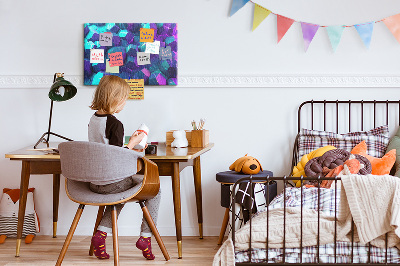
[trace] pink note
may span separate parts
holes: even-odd
[[[123,59],[122,52],[116,52],[114,53],[110,53],[109,56],[109,66],[111,67],[118,66],[122,66],[123,64]]]

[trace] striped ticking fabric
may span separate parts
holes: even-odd
[[[18,215],[14,215],[10,217],[8,217],[0,215],[0,235],[5,235],[8,237],[17,237],[17,233]],[[26,214],[24,219],[23,232],[22,234],[24,238],[27,235],[36,235],[36,224],[34,212],[30,214]]]
[[[352,246],[351,242],[346,242],[338,241],[336,245],[336,262],[335,259],[335,247],[333,243],[319,246],[319,261],[317,257],[318,247],[316,246],[303,247],[302,259],[300,256],[300,248],[286,248],[285,253],[285,262],[292,263],[314,263],[318,262],[327,263],[351,263],[351,252]],[[302,203],[304,208],[318,210],[318,188],[313,187],[309,188],[303,187],[303,197],[301,200],[301,188],[290,187],[285,189],[285,198],[283,192],[273,199],[267,209],[283,208],[284,204],[288,207],[300,207]],[[331,189],[319,188],[320,197],[319,202],[319,209],[321,213],[332,216],[335,216],[335,197],[336,199],[336,206],[339,206],[340,198],[340,190],[341,186],[340,181],[337,181],[337,189]],[[354,243],[353,254],[353,263],[367,263],[369,246],[361,243]],[[385,249],[372,246],[370,248],[370,263],[385,263]],[[268,254],[268,262],[274,263],[283,262],[283,249],[269,249]],[[251,258],[252,262],[266,262],[266,249],[251,249]],[[388,263],[400,262],[400,251],[396,248],[388,248]],[[236,262],[249,262],[249,250],[239,251],[235,250]],[[336,186],[333,183],[333,188]]]
[[[304,154],[307,154],[316,149],[322,147],[329,145],[336,147],[336,148],[351,151],[353,147],[360,143],[361,141],[365,140],[367,145],[367,153],[374,157],[381,157],[385,154],[386,148],[389,142],[389,130],[387,125],[377,127],[368,131],[354,132],[343,134],[338,134],[331,132],[305,129],[301,129],[297,137],[297,152],[296,157],[298,162]]]

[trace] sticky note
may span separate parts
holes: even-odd
[[[159,54],[160,42],[161,41],[155,41],[151,43],[150,42],[146,43],[146,48],[145,53],[155,54]]]
[[[104,33],[100,33],[99,38],[100,47],[101,46],[112,46],[112,42],[113,34],[110,32],[106,32]]]
[[[106,73],[119,73],[119,66],[117,66],[111,67],[109,64],[109,59],[106,59]]]
[[[161,47],[160,49],[160,53],[159,55],[162,61],[163,60],[172,59],[172,56],[171,47],[169,46],[165,47]]]
[[[154,29],[140,28],[140,42],[153,42],[154,40]]]
[[[141,52],[137,52],[137,61],[138,65],[145,65],[150,64],[150,55],[149,53]]]
[[[102,49],[91,49],[90,59],[90,63],[104,63],[104,50]]]
[[[123,65],[123,59],[122,52],[117,52],[113,53],[109,53],[109,63],[110,67],[121,66]]]
[[[125,79],[125,80],[128,84],[130,86],[129,99],[144,99],[144,79]]]

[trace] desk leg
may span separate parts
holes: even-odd
[[[28,161],[23,160],[22,163],[21,176],[20,189],[19,208],[18,217],[17,234],[16,253],[16,257],[19,257],[21,243],[22,237],[24,220],[26,205],[27,197],[27,193],[29,184],[30,174],[30,162]]]
[[[196,157],[193,162],[193,173],[194,177],[195,193],[196,197],[197,213],[198,217],[199,231],[200,239],[203,239],[203,224],[202,203],[202,197],[201,176],[201,172],[200,157]]]
[[[180,181],[179,166],[179,162],[174,162],[173,165],[172,186],[173,193],[174,209],[175,218],[176,234],[178,250],[178,258],[181,259],[182,257],[182,238],[181,217],[181,209],[180,188]]]
[[[53,174],[53,238],[56,238],[57,229],[58,215],[59,200],[60,182],[60,174]]]

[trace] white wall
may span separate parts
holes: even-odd
[[[47,128],[50,102],[46,95],[54,72],[64,72],[69,76],[82,80],[83,70],[83,22],[178,22],[179,75],[183,77],[202,76],[207,78],[218,77],[274,76],[288,79],[305,76],[332,77],[349,77],[339,87],[329,84],[325,88],[311,83],[314,79],[288,84],[250,86],[244,83],[220,86],[212,83],[194,85],[189,82],[184,86],[170,87],[145,87],[145,100],[128,102],[123,112],[118,116],[124,123],[127,133],[132,132],[143,121],[151,128],[150,141],[165,141],[165,132],[171,129],[190,129],[190,120],[206,118],[206,128],[210,130],[210,139],[216,146],[202,157],[204,235],[218,235],[224,210],[219,206],[219,185],[215,180],[215,173],[226,170],[235,159],[247,153],[259,159],[265,169],[271,170],[277,175],[287,174],[290,170],[291,148],[297,128],[296,120],[297,108],[302,101],[312,99],[399,99],[397,83],[400,46],[383,23],[376,23],[370,50],[366,49],[354,28],[347,28],[336,54],[332,53],[329,41],[324,28],[318,32],[307,53],[304,53],[300,24],[295,23],[280,43],[276,44],[276,18],[271,14],[255,32],[251,33],[252,3],[248,4],[232,17],[228,17],[231,0],[217,1],[158,0],[136,1],[131,0],[111,1],[59,1],[22,1],[0,1],[0,10],[2,62],[0,66],[0,153],[2,154],[33,144]],[[400,1],[374,1],[356,0],[350,4],[346,1],[332,1],[322,6],[318,1],[257,1],[274,12],[299,20],[326,25],[335,24],[354,24],[380,19],[400,12]],[[67,102],[55,103],[53,117],[52,131],[77,140],[87,140],[87,124],[92,112],[89,108],[94,88],[79,83],[77,96]],[[41,220],[42,234],[52,234],[52,176],[45,175],[31,177],[30,187],[35,187],[36,209]],[[181,172],[182,224],[184,235],[196,235],[198,229],[191,167]],[[170,177],[162,177],[162,199],[158,227],[162,235],[175,235]],[[139,207],[130,203],[122,213],[119,221],[120,235],[138,235],[141,217]],[[3,158],[0,162],[0,188],[8,187],[19,188],[21,163]],[[60,235],[67,233],[77,206],[66,197],[62,182],[58,231]],[[88,206],[77,229],[76,234],[90,234],[94,223],[96,209]],[[390,77],[389,85],[382,87],[371,79],[361,87],[350,83],[357,77],[378,76],[383,84]],[[20,79],[26,75],[28,80]]]

